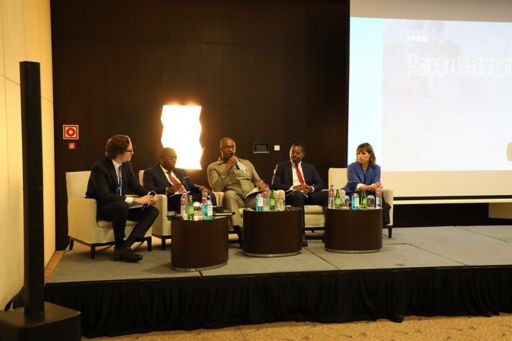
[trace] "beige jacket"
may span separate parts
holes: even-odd
[[[234,167],[229,170],[226,170],[226,163],[220,158],[218,160],[210,164],[207,169],[208,182],[212,190],[216,192],[224,192],[228,190],[234,190],[238,195],[245,196],[255,188],[259,184],[264,181],[259,176],[251,162],[247,160],[238,158],[239,161],[246,167],[245,171],[237,169]]]

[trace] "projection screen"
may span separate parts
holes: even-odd
[[[491,202],[512,196],[512,1],[485,1],[462,0],[444,1],[418,0],[389,0],[385,1],[353,0],[351,4],[350,47],[348,163],[355,161],[355,149],[360,142],[368,142],[373,145],[383,171],[382,178],[385,187],[392,188],[397,199],[466,199],[475,198]]]

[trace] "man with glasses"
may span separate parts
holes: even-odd
[[[92,168],[85,197],[97,199],[97,215],[99,219],[112,221],[115,239],[114,260],[132,262],[139,262],[143,257],[133,252],[131,247],[135,242],[144,240],[145,234],[157,217],[159,213],[158,209],[153,206],[156,202],[156,196],[140,185],[135,176],[130,162],[133,154],[133,148],[130,138],[125,135],[115,135],[107,140],[105,147],[105,158],[97,162]],[[137,221],[130,235],[125,240],[125,229],[127,220]],[[126,196],[126,189],[129,189],[139,197]]]

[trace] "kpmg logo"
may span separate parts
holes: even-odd
[[[429,41],[430,39],[428,32],[418,31],[408,31],[407,34],[407,41],[410,42],[419,42],[424,43]]]

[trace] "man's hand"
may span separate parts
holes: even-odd
[[[257,186],[260,191],[263,191],[269,188],[269,185],[263,182],[262,182],[257,185]]]
[[[238,161],[238,159],[233,154],[226,162],[226,169],[231,169],[235,166]]]
[[[177,184],[172,186],[168,186],[166,189],[166,192],[170,194],[175,193],[180,189],[181,186],[178,182]]]
[[[137,197],[133,199],[133,203],[137,204],[148,205],[154,205],[157,201],[157,197],[158,196],[149,194],[141,197]]]

